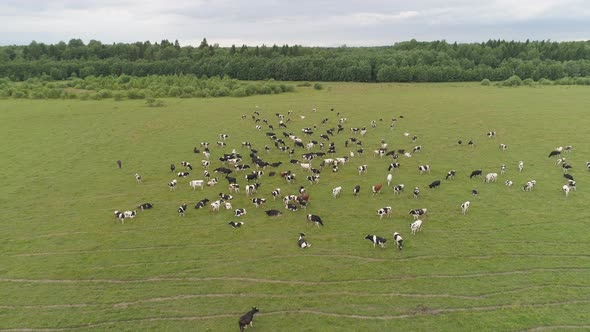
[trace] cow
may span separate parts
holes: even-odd
[[[339,196],[341,194],[342,188],[340,185],[339,187],[337,187],[332,190],[332,194],[333,198],[335,198]]]
[[[569,172],[567,171],[573,168],[570,164],[566,163],[565,162],[562,166],[563,172],[565,173]]]
[[[235,183],[231,183],[228,185],[228,189],[230,193],[233,192],[238,193],[240,192],[240,188],[239,184]]]
[[[210,165],[210,161],[206,160],[201,160],[201,164],[204,168],[208,168]]]
[[[378,244],[381,248],[385,248],[387,240],[385,238],[374,235],[369,234],[364,238],[372,242],[374,247]]]
[[[557,150],[553,150],[553,152],[552,150],[548,156],[550,158],[561,154],[561,151]]]
[[[312,245],[310,243],[305,240],[305,234],[300,232],[298,240],[298,244],[299,248],[306,249],[304,248],[308,248]]]
[[[496,136],[496,132],[494,131],[490,131],[492,132],[488,132],[487,135],[489,138],[495,137]]]
[[[307,176],[307,180],[312,184],[317,183],[315,184],[319,183],[320,176],[319,174],[317,175]]]
[[[211,179],[207,182],[208,187],[209,186],[215,186],[218,182],[218,178],[213,178]]]
[[[355,185],[355,187],[353,189],[353,193],[354,197],[358,196],[358,195],[360,192],[360,185]]]
[[[505,144],[500,144],[499,147],[501,151],[505,151],[507,149],[507,145]]]
[[[524,163],[523,161],[519,161],[518,168],[520,173],[521,171],[522,173],[522,171],[524,167]]]
[[[192,170],[192,166],[189,162],[185,161],[181,161],[181,165],[185,167],[189,170]]]
[[[482,175],[482,170],[480,169],[476,170],[475,170],[471,172],[470,178],[476,177]]]
[[[131,219],[136,218],[134,217],[138,214],[137,213],[136,211],[131,211],[127,210],[129,211],[124,211],[123,213],[125,217],[125,218],[129,218]]]
[[[394,163],[390,163],[389,168],[388,166],[388,171],[392,171],[390,170],[395,169],[400,167],[400,163],[396,162]]]
[[[232,200],[233,198],[233,196],[227,194],[221,193],[219,193],[220,200],[221,199],[225,201],[226,200]]]
[[[404,184],[398,184],[393,187],[393,191],[394,195],[396,195],[400,194],[401,190],[402,192],[404,188]]]
[[[137,172],[135,175],[135,178],[137,183],[141,183],[142,179],[141,174],[140,176]]]
[[[168,185],[171,191],[177,190],[176,189],[177,180],[175,179],[173,180],[172,181],[168,183]]]
[[[119,219],[120,220],[122,224],[124,224],[125,214],[122,212],[118,211],[114,211],[114,214],[115,218]]]
[[[254,198],[250,200],[256,207],[257,208],[265,204],[266,203],[266,199],[264,198]]]
[[[236,217],[240,217],[248,213],[246,211],[244,208],[239,208],[234,211],[234,216]]]
[[[397,248],[401,251],[403,248],[403,239],[399,233],[398,232],[394,232],[393,235],[393,239],[396,243]]]
[[[390,186],[392,179],[392,174],[391,173],[386,176],[387,186]]]
[[[179,216],[184,216],[187,208],[187,205],[186,204],[182,204],[178,209],[177,211],[178,211]]]
[[[565,184],[567,185],[563,185],[562,187],[562,191],[566,194],[565,195],[567,198],[570,191],[570,189],[569,185]]]
[[[506,167],[507,169],[506,165],[503,164],[501,167],[501,174],[504,174],[506,171]]]
[[[152,203],[144,203],[139,205],[136,207],[142,210],[150,209],[154,206],[153,205]]]
[[[266,210],[265,212],[267,216],[272,217],[276,216],[280,216],[283,214],[278,210],[273,209],[271,210]]]
[[[294,174],[289,174],[285,176],[285,180],[289,183],[294,182],[296,177],[296,175]]]
[[[568,174],[564,174],[563,177],[569,180],[572,180],[573,182],[574,178],[572,175]]]
[[[193,188],[193,190],[196,190],[197,187],[201,187],[199,188],[204,189],[204,180],[193,180],[189,182],[189,186]]]
[[[468,210],[470,206],[470,202],[469,201],[465,201],[467,202],[462,203],[460,207],[461,207],[461,211],[464,216]]]
[[[422,224],[423,223],[422,220],[418,219],[411,223],[410,228],[411,226],[411,231],[412,235],[416,235],[417,232],[421,230]]]
[[[122,169],[122,161],[121,160],[117,160],[116,162],[118,166],[119,169]]]
[[[572,180],[568,180],[568,184],[567,184],[570,188],[571,189],[575,191],[576,191],[576,181]]]
[[[364,172],[366,175],[368,166],[366,165],[362,165],[358,167],[358,171],[359,175],[363,174]]]
[[[427,186],[431,189],[434,189],[439,186],[440,186],[441,182],[440,180],[436,180],[432,182]]]
[[[180,172],[176,175],[179,177],[183,177],[183,178],[188,176],[191,174],[188,172]]]
[[[416,146],[413,148],[413,152],[412,153],[420,152],[422,148],[421,145],[417,145],[419,146]]]
[[[243,222],[238,222],[230,221],[228,224],[233,228],[239,228],[245,223]]]
[[[195,205],[195,209],[200,209],[204,207],[205,207],[205,206],[209,201],[210,200],[206,198],[201,200]]]
[[[416,200],[419,197],[420,191],[418,187],[415,187],[413,191],[413,196]]]
[[[245,189],[246,193],[248,196],[252,195],[252,194],[257,192],[257,190],[260,186],[260,183],[253,183],[255,184],[246,185]]]
[[[390,206],[386,206],[388,207],[384,207],[377,210],[377,214],[382,220],[383,216],[391,217],[391,215],[392,207]]]
[[[425,208],[422,208],[418,209],[413,209],[409,211],[409,214],[413,216],[415,220],[419,219],[421,216],[425,216],[427,213],[427,209]]]
[[[513,185],[513,181],[510,180],[506,180],[505,183],[506,186],[509,187]]]
[[[371,189],[372,189],[372,192],[373,196],[380,193],[381,187],[382,189],[382,184],[377,184],[373,185]]]
[[[471,192],[473,196],[477,196],[478,195],[478,191],[475,189],[474,188]]]
[[[418,167],[419,173],[421,174],[426,171],[426,172],[430,173],[430,166],[428,165],[421,165],[419,166]]]
[[[273,195],[273,200],[277,200],[275,199],[280,196],[281,192],[281,189],[279,188],[277,188],[271,192],[272,197]]]
[[[308,214],[306,217],[307,221],[310,222],[314,223],[317,227],[322,226],[324,226],[324,224],[320,216],[311,214]]]
[[[240,332],[243,332],[246,326],[248,326],[252,327],[253,325],[253,321],[254,315],[260,310],[256,307],[252,307],[252,310],[251,310],[242,316],[241,316],[239,320],[239,324]]]
[[[489,173],[485,175],[484,181],[485,183],[496,182],[498,175],[497,173]]]
[[[175,170],[175,165],[174,164],[170,164],[170,170],[172,174]]]
[[[449,171],[448,171],[445,179],[447,180],[452,179],[453,179],[456,174],[456,171],[455,170],[451,170]]]

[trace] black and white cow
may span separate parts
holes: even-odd
[[[119,219],[122,222],[120,223],[124,223],[125,216],[124,212],[116,211],[114,211],[114,214],[115,218]]]
[[[419,219],[421,216],[425,216],[427,213],[427,209],[425,208],[422,208],[418,209],[413,209],[409,211],[409,214],[413,216],[415,220]]]
[[[277,188],[271,192],[272,197],[273,195],[273,200],[277,200],[275,199],[281,195],[281,189],[279,188]]]
[[[252,195],[252,194],[257,192],[257,190],[260,186],[260,183],[253,183],[255,184],[246,185],[245,189],[246,193],[248,196]]]
[[[419,197],[420,191],[418,187],[415,187],[413,191],[413,196],[416,200]]]
[[[307,217],[307,221],[310,222],[314,223],[315,225],[319,227],[320,226],[324,226],[324,224],[320,216],[311,214],[308,214]]]
[[[245,222],[238,222],[230,221],[228,224],[233,228],[237,228],[241,227],[244,223]]]
[[[422,148],[421,145],[417,145],[419,146],[415,146],[413,149],[413,153],[420,152]]]
[[[501,151],[505,151],[507,149],[507,145],[505,144],[500,144],[499,147]]]
[[[375,248],[377,244],[382,248],[385,248],[387,240],[385,238],[374,235],[368,234],[365,238],[373,243],[373,244]]]
[[[295,204],[294,204],[289,203],[285,205],[285,209],[289,210],[293,212],[294,212],[298,210],[298,206]]]
[[[298,240],[298,244],[299,248],[306,249],[304,248],[308,248],[312,245],[310,243],[306,241],[304,233],[300,233],[299,236]]]
[[[557,150],[553,150],[553,152],[552,150],[548,156],[550,158],[561,154],[561,151]]]
[[[176,175],[179,177],[186,177],[190,175],[190,173],[188,172],[180,172]]]
[[[455,170],[452,170],[448,171],[446,176],[446,180],[453,179],[456,174],[456,171]]]
[[[399,233],[398,232],[394,232],[393,235],[393,239],[395,242],[398,249],[398,250],[402,250],[403,248],[403,239]]]
[[[195,209],[200,209],[206,206],[206,205],[209,201],[210,200],[206,198],[201,200],[195,205]]]
[[[177,211],[179,215],[180,216],[184,216],[187,209],[187,205],[186,204],[182,204],[178,209]]]
[[[463,215],[466,214],[470,206],[470,202],[469,201],[465,201],[467,202],[462,203],[460,207],[461,207],[461,211]]]
[[[223,200],[232,200],[233,198],[233,196],[227,194],[221,193],[219,193],[219,197]]]
[[[490,131],[492,132],[488,132],[487,135],[489,138],[495,137],[496,136],[496,132],[494,131]]]
[[[135,178],[137,183],[141,183],[142,179],[141,174],[140,176],[137,172],[135,175]]]
[[[398,195],[399,194],[403,191],[404,187],[404,184],[399,184],[393,187],[393,191],[394,195]]]
[[[390,163],[389,168],[388,166],[388,171],[392,171],[390,170],[395,169],[400,167],[400,163],[396,162],[394,163]]]
[[[145,210],[150,209],[154,206],[153,205],[152,203],[144,203],[139,205],[136,207],[142,210]]]
[[[353,189],[353,194],[355,197],[358,196],[359,192],[360,194],[360,185],[355,185],[355,187]]]
[[[421,165],[419,166],[418,167],[419,173],[422,174],[423,172],[427,172],[430,173],[430,166],[428,165]]]
[[[172,181],[168,183],[168,185],[171,191],[176,190],[177,180],[175,179],[173,180]]]
[[[564,174],[563,177],[569,180],[574,181],[574,177],[570,174]]]
[[[240,188],[239,184],[235,183],[231,183],[228,185],[228,189],[230,193],[233,192],[238,193],[240,192]]]
[[[366,175],[368,166],[366,165],[362,165],[358,167],[358,171],[359,175],[363,174],[364,172]]]
[[[266,199],[264,198],[254,198],[250,200],[256,207],[257,208],[265,204],[266,203]]]
[[[246,211],[244,208],[239,208],[234,211],[234,216],[236,217],[240,217],[248,213]]]
[[[312,184],[314,184],[315,182],[315,184],[319,183],[320,175],[313,175],[311,176],[307,176],[307,180]]]
[[[377,210],[377,214],[380,218],[381,220],[384,216],[391,217],[392,207],[390,206],[386,206],[388,207],[384,207]]]
[[[190,170],[192,170],[192,166],[189,162],[185,161],[181,161],[181,165],[185,167]]]
[[[239,324],[240,332],[243,332],[247,325],[248,326],[252,327],[253,324],[252,324],[254,316],[260,310],[256,307],[253,307],[252,310],[251,310],[242,316],[241,316],[239,320]]]

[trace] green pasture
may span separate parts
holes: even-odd
[[[329,83],[321,91],[302,87],[291,93],[240,98],[165,99],[165,107],[147,107],[144,101],[0,100],[0,204],[2,208],[0,244],[0,331],[238,331],[238,318],[253,306],[260,308],[251,331],[499,331],[590,329],[590,223],[588,210],[590,175],[584,164],[590,160],[590,91],[587,87],[561,86],[506,88],[483,87],[478,84],[359,84]],[[313,140],[346,116],[345,131],[335,136],[338,157],[350,154],[343,141],[352,136],[348,128],[367,126],[368,134],[361,138],[366,153],[351,158],[336,174],[325,168],[317,185],[309,185],[300,166],[288,164],[289,154],[278,152],[266,136],[267,128],[257,132],[250,116],[256,110],[281,133],[275,113],[292,112],[287,130],[305,139],[301,128],[317,125]],[[244,174],[236,173],[242,190],[231,203],[248,211],[238,220],[231,211],[194,210],[197,201],[229,192],[225,178],[217,186],[193,191],[187,181],[202,178],[201,155],[192,152],[203,140],[211,143],[213,169],[222,164],[216,158],[235,147],[249,162],[242,140],[251,142],[265,161],[284,163],[277,169],[266,168],[257,197],[268,199],[266,208],[256,209],[246,196]],[[401,168],[393,171],[393,184],[405,183],[405,192],[395,198],[391,188],[384,186],[381,194],[372,198],[369,186],[384,182],[391,159],[372,156],[382,138],[394,149],[410,149],[420,143],[423,151],[410,158],[400,156]],[[565,197],[560,188],[566,182],[561,168],[546,156],[554,147],[572,144],[573,152],[563,155],[574,168],[569,172],[576,178],[578,190]],[[294,194],[302,184],[311,196],[308,211],[289,212],[269,192],[280,186],[283,195]],[[175,178],[168,165],[188,160],[195,168],[173,193],[166,184]],[[131,210],[144,201],[156,206],[121,225],[113,216],[113,210]],[[409,209],[428,208],[421,233],[411,236]],[[508,171],[492,184],[468,176],[473,169],[500,173],[500,165],[507,164]],[[375,248],[363,237],[371,233],[389,238],[386,249]],[[267,173],[290,170],[298,175],[293,185]],[[321,216],[326,225],[321,229],[306,222],[307,212]],[[303,251],[296,245],[299,232],[305,232],[312,247]],[[391,237],[395,230],[406,239],[403,251],[396,250]],[[375,210],[392,205],[394,216],[380,220]],[[538,182],[533,192],[522,192],[522,185],[533,178]],[[282,209],[281,218],[267,218],[264,209]],[[230,135],[225,148],[215,146],[222,132]],[[183,203],[190,205],[186,217],[179,217],[175,211]],[[463,217],[458,205],[471,200],[471,210]],[[430,164],[432,172],[419,175],[417,165]],[[246,222],[241,229],[232,229],[227,223],[231,220]],[[342,185],[343,196],[333,199],[331,189]],[[438,178],[443,182],[437,190],[429,190],[427,185]],[[455,180],[443,179],[450,168],[458,171]],[[368,164],[368,174],[358,176],[357,166]],[[361,195],[353,199],[352,188],[360,183]],[[422,196],[416,200],[411,192],[418,185]],[[135,183],[134,173],[142,174],[143,184]],[[390,118],[399,118],[393,130],[389,128]],[[497,131],[497,138],[486,138],[487,131]],[[517,172],[518,161],[524,161],[524,172]],[[507,178],[515,182],[514,187],[503,186]],[[472,149],[465,144],[471,138],[477,143]],[[509,145],[506,152],[498,148],[500,142]],[[123,169],[117,169],[117,159],[123,160]],[[370,120],[377,120],[377,128],[370,128]],[[274,149],[264,154],[265,143]],[[472,188],[481,192],[477,197],[471,195]]]

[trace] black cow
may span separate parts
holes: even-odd
[[[171,172],[174,172],[175,170],[175,165],[174,164],[170,164],[170,168]]]
[[[210,200],[206,198],[201,200],[195,205],[195,209],[200,209],[206,206],[206,205],[209,201]]]
[[[471,178],[482,175],[482,171],[480,168],[479,170],[475,170],[471,172],[470,178]]]
[[[274,210],[275,209],[271,210],[267,210],[265,211],[266,215],[271,217],[274,216],[280,216],[283,214],[278,210]]]
[[[429,183],[429,187],[430,189],[434,189],[439,186],[440,186],[441,182],[440,180],[437,180],[433,181],[430,185]]]
[[[239,320],[239,324],[240,332],[243,332],[245,327],[249,325],[251,328],[253,324],[252,324],[254,316],[259,310],[258,308],[254,306],[251,310],[242,316],[241,316]]]

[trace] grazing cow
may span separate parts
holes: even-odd
[[[567,198],[570,191],[570,188],[567,184],[562,186],[562,190],[565,194],[565,195]]]
[[[306,249],[304,248],[308,248],[312,245],[310,243],[305,240],[305,234],[300,232],[298,240],[298,244],[299,248]]]
[[[177,190],[176,189],[177,180],[175,179],[173,180],[172,181],[168,183],[168,185],[171,191]]]
[[[186,177],[190,175],[190,173],[188,172],[180,172],[176,175],[179,177]]]
[[[281,192],[281,189],[279,188],[277,188],[271,192],[272,197],[273,195],[273,200],[277,200],[275,199],[280,196]]]
[[[411,231],[412,235],[414,235],[419,231],[421,230],[422,224],[423,223],[422,220],[419,219],[411,223]]]
[[[341,194],[342,188],[340,185],[339,187],[337,187],[332,190],[332,194],[334,198],[338,197]]]
[[[396,195],[400,194],[401,190],[402,192],[404,188],[404,184],[399,184],[393,187],[393,191],[394,195]]]
[[[501,167],[501,174],[504,174],[506,171],[506,165],[503,164]]]
[[[125,218],[129,218],[131,219],[136,218],[134,217],[138,214],[137,213],[136,211],[131,211],[127,210],[129,211],[124,211],[123,213],[125,217]]]
[[[354,197],[358,196],[358,195],[360,192],[360,185],[355,185],[355,187],[353,189],[353,193]]]
[[[413,152],[412,153],[420,152],[422,148],[421,145],[417,145],[419,146],[416,146],[413,148]]]
[[[490,131],[492,132],[488,132],[487,135],[489,138],[495,137],[496,136],[496,132],[494,131]]]
[[[418,187],[415,187],[413,191],[413,196],[416,200],[419,197],[420,191]]]
[[[496,182],[498,175],[497,173],[489,173],[485,175],[484,181],[485,183]]]
[[[220,134],[219,137],[220,139],[225,140],[230,137],[228,136],[230,135],[224,134]]]
[[[209,186],[215,186],[218,182],[218,178],[213,178],[211,179],[207,182],[208,187]]]
[[[204,207],[205,207],[205,206],[209,201],[210,200],[206,198],[201,200],[195,205],[195,209],[200,209]]]
[[[386,176],[387,186],[390,186],[392,179],[392,174],[391,173]]]
[[[362,165],[358,167],[358,172],[360,176],[363,173],[367,174],[367,170],[368,166],[366,165]]]
[[[404,156],[408,158],[411,158],[412,156],[412,154],[408,152],[403,153]]]
[[[576,181],[572,180],[568,180],[568,185],[570,188],[571,189],[575,191],[576,191]]]
[[[509,187],[513,185],[513,181],[510,180],[506,180],[505,183],[506,186]]]
[[[277,216],[281,216],[282,214],[283,213],[278,210],[273,209],[271,210],[266,210],[265,212],[267,216],[272,217]]]
[[[245,223],[243,222],[238,222],[230,221],[228,224],[233,228],[239,228]]]
[[[252,194],[257,192],[257,190],[260,186],[260,183],[255,183],[253,184],[247,185],[245,188],[246,193],[248,196],[252,195]]]
[[[204,168],[208,168],[210,165],[210,161],[206,160],[201,160],[201,164]]]
[[[528,181],[523,187],[523,191],[531,191],[533,190],[535,185],[536,185],[536,181],[534,180],[530,180],[532,181]]]
[[[289,183],[294,182],[296,177],[296,175],[294,174],[289,174],[285,176],[285,180]]]
[[[252,310],[251,310],[242,316],[241,316],[239,320],[239,324],[240,332],[243,332],[247,325],[248,326],[253,327],[253,321],[254,315],[260,310],[256,307],[252,307]]]
[[[555,165],[559,165],[566,161],[566,158],[560,158],[556,160]]]
[[[223,200],[232,200],[233,198],[233,196],[227,194],[219,193],[219,197]]]
[[[253,173],[245,175],[245,179],[249,182],[252,180],[257,180],[259,178],[259,174],[256,172]]]
[[[434,189],[439,186],[440,186],[441,182],[440,180],[436,180],[434,181],[427,186],[431,189]]]
[[[317,227],[322,226],[324,226],[324,224],[320,216],[311,214],[308,214],[306,217],[307,221],[310,222],[314,223]]]
[[[574,178],[572,175],[568,174],[564,174],[563,177],[569,180],[572,180],[573,182]]]
[[[382,184],[376,184],[371,187],[371,188],[373,196],[380,193],[380,191],[382,188]]]
[[[119,169],[122,169],[122,161],[121,160],[117,160],[116,162],[118,166]]]
[[[570,164],[566,163],[565,162],[562,166],[563,172],[566,173],[572,168],[573,168]]]
[[[193,188],[194,191],[197,187],[200,187],[202,190],[204,187],[204,180],[193,180],[189,182],[189,186]]]
[[[236,217],[240,217],[248,213],[246,211],[244,208],[239,208],[234,211],[234,216]]]
[[[519,161],[518,168],[520,173],[521,171],[522,173],[522,171],[524,167],[524,163],[523,161]]]
[[[456,174],[456,171],[455,170],[451,170],[449,171],[448,171],[445,179],[447,180],[452,179],[453,179]]]
[[[239,193],[240,191],[240,189],[239,184],[235,183],[230,183],[228,187],[228,189],[230,193],[232,192]]]
[[[139,205],[136,207],[142,210],[150,209],[154,206],[153,205],[152,203],[144,203]]]
[[[548,156],[550,158],[561,154],[561,151],[557,150],[553,150],[553,152],[552,150]]]
[[[378,244],[381,248],[385,248],[387,240],[385,238],[377,236],[378,235],[370,235],[370,234],[365,237],[365,238],[373,243],[374,247]]]
[[[123,212],[118,211],[114,211],[115,218],[119,219],[122,222],[120,223],[124,223],[125,215]]]
[[[409,211],[409,214],[413,216],[416,220],[420,218],[421,216],[425,216],[427,213],[427,209],[425,208],[422,208],[418,209],[413,209]]]
[[[478,195],[478,191],[475,189],[474,188],[471,192],[473,196],[477,196]]]
[[[482,170],[480,169],[476,170],[475,170],[471,172],[470,178],[476,177],[482,175]]]
[[[391,171],[393,169],[401,167],[399,166],[401,165],[397,162],[393,163],[391,163],[388,168],[388,171]]]
[[[142,179],[141,175],[140,175],[136,173],[135,176],[136,181],[137,183],[141,183]]]
[[[500,150],[505,151],[507,149],[507,145],[505,144],[500,144],[499,146]]]
[[[397,248],[401,251],[403,248],[403,239],[399,233],[395,232],[393,234],[393,239],[396,243]]]
[[[470,202],[469,201],[465,201],[467,202],[462,203],[460,207],[461,207],[461,211],[464,216],[468,210],[470,206]]]
[[[251,201],[256,207],[257,208],[265,204],[266,203],[266,199],[264,198],[253,198]]]
[[[170,171],[173,173],[175,170],[175,165],[174,164],[170,164]]]
[[[187,169],[192,170],[192,166],[189,162],[183,161],[181,161],[181,165],[187,168]]]
[[[320,176],[318,175],[313,175],[311,176],[307,176],[307,180],[312,184],[317,183],[315,184],[319,183]]]
[[[391,217],[391,215],[392,207],[390,206],[386,206],[388,207],[384,207],[377,210],[377,214],[382,220],[383,216]]]
[[[209,171],[205,170],[203,172],[204,177],[208,179],[210,178],[210,174]]]
[[[179,216],[184,216],[187,209],[187,205],[186,204],[182,204],[178,209],[177,211],[178,211]]]
[[[426,171],[426,172],[430,173],[430,166],[428,165],[421,165],[419,166],[418,167],[419,173],[421,174]]]

